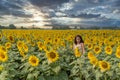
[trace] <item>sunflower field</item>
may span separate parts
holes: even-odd
[[[6,29],[8,30],[2,29],[4,30],[0,30],[0,80],[119,80],[120,78],[120,37],[119,30],[36,30],[38,29],[30,30],[12,30]],[[73,46],[74,38],[77,34],[81,35],[84,41],[85,48],[85,52],[86,53],[82,54],[78,51],[78,49],[73,50]]]

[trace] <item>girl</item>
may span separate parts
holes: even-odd
[[[74,40],[73,49],[75,50],[77,46],[80,51],[82,55],[83,54],[85,53],[84,42],[81,36],[80,35],[76,35],[75,39]]]

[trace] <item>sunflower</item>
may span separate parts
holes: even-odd
[[[101,70],[101,72],[103,72],[110,69],[110,64],[108,62],[104,61],[99,61],[99,66]]]
[[[28,47],[25,43],[23,46],[24,51],[27,52],[28,52]]]
[[[93,45],[92,44],[88,44],[88,46],[87,46],[89,50],[93,48]]]
[[[49,37],[45,39],[44,43],[45,45],[50,44],[52,43],[52,39]]]
[[[0,46],[0,50],[4,51],[2,52],[7,52],[7,50],[5,46]]]
[[[54,42],[53,40],[54,43],[59,43],[60,39],[58,38],[54,38]]]
[[[120,44],[116,49],[116,50],[120,50]]]
[[[8,50],[11,46],[11,43],[10,42],[6,42],[8,43],[5,43],[5,46]]]
[[[8,39],[10,42],[14,42],[14,38],[11,34],[9,37],[8,35]]]
[[[108,55],[112,54],[112,47],[110,46],[106,46],[105,49],[106,54],[110,54]]]
[[[60,47],[58,45],[54,45],[53,48],[55,50],[56,50]]]
[[[41,51],[43,46],[42,42],[38,41],[40,42],[37,42],[38,47]]]
[[[99,41],[99,44],[97,45],[102,46],[104,45],[104,42],[103,41]]]
[[[47,51],[47,46],[43,45],[45,46],[42,46],[42,50]]]
[[[74,53],[76,57],[80,57],[81,55],[80,51],[79,51],[78,47],[77,47],[74,52]]]
[[[64,41],[61,41],[61,46],[65,47],[66,46]]]
[[[0,61],[5,62],[8,60],[8,56],[6,52],[3,52],[1,49],[0,51]]]
[[[90,57],[90,63],[96,66],[98,65],[98,59],[96,57],[92,57],[91,59]]]
[[[25,52],[21,50],[20,53],[21,56],[25,57]]]
[[[33,46],[35,46],[35,42],[33,41],[32,41],[29,43]]]
[[[92,51],[89,51],[88,54],[88,58],[90,59],[94,57],[95,57]]]
[[[49,51],[51,52],[46,52],[46,56],[49,62],[51,63],[52,62],[56,62],[54,61],[58,60],[59,56],[57,52],[53,51]]]
[[[24,42],[22,41],[18,41],[17,44],[18,49],[21,50],[22,46],[23,48]]]
[[[105,39],[104,40],[104,44],[106,45],[110,43],[109,39],[107,38]]]
[[[94,48],[94,52],[97,54],[98,54],[102,51],[101,50],[100,46],[95,46]]]
[[[120,50],[117,50],[116,53],[116,57],[120,58]]]
[[[38,66],[39,62],[39,58],[35,57],[37,56],[31,55],[29,58],[29,63],[33,66]]]
[[[110,44],[112,48],[113,47],[115,46],[115,43],[112,43]]]

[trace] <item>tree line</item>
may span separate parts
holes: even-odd
[[[120,29],[120,27],[116,26],[106,26],[102,27],[94,26],[89,27],[79,26],[74,26],[74,28],[70,28],[69,26],[58,26],[60,27],[56,26],[52,26],[54,27],[51,29],[55,30],[58,29],[56,30],[63,29],[61,30],[70,29],[97,29],[95,30],[100,29]],[[4,26],[0,25],[0,29],[16,29],[16,26],[13,24],[8,25],[10,26]],[[22,26],[18,29],[28,29]],[[30,29],[40,29],[42,28],[37,28],[33,27]]]
[[[8,25],[10,26],[4,26],[0,25],[0,29],[16,29],[16,26],[13,24]]]

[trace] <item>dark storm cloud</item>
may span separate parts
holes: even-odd
[[[74,17],[79,18],[96,18],[100,17],[100,14],[91,14],[81,13],[83,14],[76,15],[72,15],[68,16],[71,17],[76,18]]]
[[[120,9],[120,0],[116,0],[114,6],[119,7]]]
[[[33,15],[31,14],[25,14],[25,12],[17,10],[16,10],[12,12],[11,11],[11,15],[18,17],[29,18],[33,17]]]
[[[22,1],[24,0],[1,0],[0,5],[0,14],[1,16],[6,15],[12,15],[18,17],[32,17],[32,15],[28,14],[25,13],[23,9],[24,4],[25,6],[25,1],[27,0]]]
[[[81,23],[85,25],[85,24],[93,26],[119,26],[120,24],[120,20],[110,19],[104,19],[102,20],[90,21],[81,21]]]
[[[97,26],[97,24],[101,26],[108,26],[106,25],[111,26],[109,25],[113,26],[117,25],[120,26],[119,21],[120,23],[120,0],[69,0],[71,1],[65,4],[62,4],[61,7],[58,7],[58,12],[60,11],[65,14],[67,14],[67,17],[77,18],[84,19],[82,22],[82,19],[80,24],[88,24],[88,22],[91,26],[92,24]],[[91,18],[95,18],[93,19],[91,21]],[[66,7],[67,6],[69,7]]]
[[[8,10],[9,12],[9,9],[22,9],[22,6],[23,2],[19,0],[20,1],[16,0],[1,0],[0,5],[0,11],[3,11]],[[17,3],[17,1],[18,1],[18,2]]]
[[[61,4],[69,1],[70,0],[28,0],[34,5],[40,7],[44,7],[55,8],[55,6],[57,6]]]

